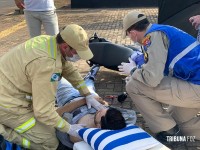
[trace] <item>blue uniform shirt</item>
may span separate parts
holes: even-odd
[[[152,32],[156,31],[160,31],[166,34],[167,37],[169,41],[169,45],[168,52],[167,60],[165,65],[164,74],[166,76],[173,76],[180,79],[196,84],[200,85],[200,44],[195,38],[181,30],[171,26],[163,25],[153,24],[150,29],[146,32],[146,35]]]

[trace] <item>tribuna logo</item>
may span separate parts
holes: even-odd
[[[195,136],[167,136],[167,141],[170,142],[195,142]]]

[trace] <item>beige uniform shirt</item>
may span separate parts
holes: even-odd
[[[23,115],[33,111],[35,119],[49,126],[54,127],[58,129],[63,132],[67,132],[69,129],[69,124],[57,114],[55,107],[55,101],[56,89],[59,79],[63,76],[76,87],[78,88],[82,95],[90,93],[85,85],[83,80],[81,76],[71,62],[68,62],[62,59],[59,49],[58,51],[56,41],[54,36],[40,36],[29,40],[26,42],[14,48],[0,59],[0,84],[1,88],[0,93],[0,105],[10,112],[16,114]]]
[[[145,36],[143,40],[143,45],[146,46],[147,49],[146,50],[148,58],[147,63],[143,65],[141,69],[136,69],[132,75],[132,78],[137,80],[141,82],[150,87],[155,87],[160,83],[164,76],[163,72],[164,72],[165,65],[167,58],[168,50],[168,46],[169,42],[166,36],[163,32],[157,31],[156,32],[152,32]],[[151,24],[150,24],[147,29],[148,30],[151,26]]]

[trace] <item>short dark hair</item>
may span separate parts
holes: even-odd
[[[56,37],[56,40],[58,44],[60,44],[65,43],[65,42],[61,36],[59,32]]]
[[[60,44],[65,43],[65,42],[61,36],[60,32],[59,32],[56,37],[56,40],[58,44]],[[65,28],[64,26],[61,30],[61,31],[65,29]]]
[[[100,121],[101,127],[101,129],[105,129],[116,130],[121,129],[125,127],[126,127],[126,123],[124,118],[121,112],[115,108],[109,108],[106,113],[104,117],[103,115],[101,118],[101,123]]]
[[[144,19],[134,24],[127,29],[127,32],[130,32],[132,30],[143,31],[147,28],[150,23],[147,18]],[[140,15],[142,15],[141,13]]]

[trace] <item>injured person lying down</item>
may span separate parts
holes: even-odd
[[[104,129],[116,130],[124,128],[128,124],[135,124],[136,120],[136,115],[135,111],[126,109],[109,107],[107,102],[105,101],[101,98],[99,96],[95,91],[94,82],[96,75],[100,67],[99,65],[93,65],[90,70],[88,74],[86,75],[84,79],[91,93],[95,95],[97,100],[106,107],[102,108],[97,111],[96,109],[92,108],[88,109],[85,98],[80,95],[79,91],[74,88],[68,81],[63,78],[59,81],[56,98],[58,108],[57,110],[58,114],[68,121],[69,123],[74,124],[84,124],[86,128],[87,127],[99,128]],[[68,135],[68,134],[60,132],[61,131],[56,131],[57,136],[61,143],[66,146],[70,148],[74,147],[73,146],[73,143],[80,141],[81,139],[76,138]]]

